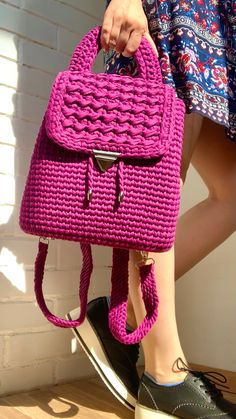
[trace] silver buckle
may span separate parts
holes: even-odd
[[[112,152],[99,150],[94,149],[93,152],[96,160],[101,171],[104,172],[111,167],[114,162],[116,161],[120,154],[121,153],[116,152]]]
[[[149,257],[147,256],[149,256],[149,252],[145,251],[137,251],[141,256],[141,260],[139,260],[139,261],[135,263],[135,267],[138,269],[143,266],[146,265],[155,264],[155,260],[153,258]]]
[[[49,244],[49,241],[50,239],[46,237],[40,237],[39,240],[39,242],[46,244]]]

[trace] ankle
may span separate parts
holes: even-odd
[[[173,383],[177,382],[184,381],[188,373],[187,362],[185,358],[182,353],[182,357],[177,357],[174,362],[163,359],[160,363],[160,359],[155,362],[149,363],[147,359],[145,371],[155,379],[158,383],[162,384],[169,383]],[[182,363],[187,368],[180,368],[178,364],[179,358]]]
[[[176,372],[170,371],[162,371],[160,370],[156,371],[152,369],[145,369],[145,372],[153,378],[157,383],[162,384],[167,384],[177,383],[185,380],[186,376],[187,376],[187,372],[181,371]]]

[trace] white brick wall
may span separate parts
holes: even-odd
[[[18,225],[18,213],[25,180],[35,139],[55,75],[60,71],[67,67],[71,53],[79,40],[90,28],[101,22],[105,0],[99,0],[39,0],[0,0],[0,231],[0,395],[60,382],[69,381],[94,372],[86,357],[76,345],[71,331],[58,329],[47,323],[35,303],[33,284],[33,267],[37,246],[37,240],[22,233]],[[54,241],[50,247],[45,277],[44,291],[49,308],[58,314],[63,315],[77,304],[77,298],[81,259],[79,245]],[[110,258],[110,251],[106,249],[94,249],[94,261],[95,267],[89,297],[95,297],[109,292]]]

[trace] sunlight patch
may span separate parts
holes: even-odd
[[[72,338],[71,341],[71,353],[74,354],[77,350],[77,342],[76,338]]]
[[[24,269],[22,264],[17,263],[17,259],[15,255],[8,249],[4,247],[3,247],[0,253],[0,272],[2,272],[5,277],[9,280],[11,284],[17,288],[20,291],[25,293],[26,291],[26,285],[25,274]]]

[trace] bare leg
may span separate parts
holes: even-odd
[[[183,146],[182,158],[181,171],[181,183],[183,184],[185,180],[187,171],[189,166],[192,155],[201,129],[203,118],[198,114],[193,114],[189,115],[186,115],[185,120],[184,141]],[[172,305],[172,310],[174,310],[174,295],[173,284],[171,284],[171,278],[174,273],[174,259],[173,261],[174,250],[166,255],[164,254],[156,254],[152,257],[158,260],[158,268],[160,268],[163,278],[164,283],[167,284],[166,275],[170,284],[171,290],[167,292],[167,297],[170,305]],[[130,287],[130,294],[128,302],[127,316],[128,322],[132,327],[136,327],[136,319],[137,313],[134,313],[132,302],[134,296],[131,297],[132,285]],[[176,329],[176,324],[171,324],[168,328],[169,330]],[[130,274],[131,276],[135,276],[136,273],[134,269]],[[157,277],[162,281],[159,273],[157,271]],[[164,265],[165,265],[167,269],[169,268],[168,272],[165,272]],[[163,334],[167,333],[166,332],[166,326],[163,330]],[[166,317],[172,318],[172,314],[170,317],[166,312]],[[164,266],[160,263],[163,259]],[[166,257],[171,260],[166,260]],[[161,288],[158,292],[161,293]],[[158,336],[161,336],[160,332]]]
[[[175,295],[174,272],[174,247],[170,251],[163,253],[150,253],[150,256],[156,261],[155,266],[155,272],[157,280],[157,290],[159,297],[159,309],[158,320],[146,337],[142,341],[145,359],[145,371],[149,373],[161,383],[179,381],[185,378],[186,373],[174,372],[173,367],[175,360],[179,357],[185,360],[179,339],[175,316]],[[130,257],[130,283],[130,295],[138,324],[141,322],[145,315],[145,310],[141,294],[139,276],[135,263],[140,259],[140,255],[135,252],[131,252]]]
[[[145,359],[145,370],[161,383],[170,382],[175,382],[184,379],[186,374],[185,372],[178,372],[173,368],[176,360],[179,357],[186,361],[179,339],[176,321],[175,310],[175,286],[174,282],[175,276],[175,262],[174,247],[170,251],[163,253],[151,253],[150,256],[156,261],[155,266],[155,273],[157,280],[157,289],[159,297],[159,314],[158,319],[149,333],[142,342]],[[182,158],[181,178],[183,183],[186,174],[201,127],[202,119],[198,114],[186,115],[185,125],[184,144]],[[135,266],[135,260],[140,259],[140,255],[135,252],[131,252],[130,257],[129,284],[130,296],[134,309],[133,319],[135,317],[139,325],[145,314],[145,310],[143,305],[138,272]]]
[[[183,153],[182,170],[182,178],[184,181],[190,160],[208,188],[209,193],[207,198],[182,215],[178,221],[176,233],[175,248],[175,279],[179,278],[210,253],[214,249],[229,237],[236,229],[236,145],[230,142],[225,139],[224,127],[218,125],[206,118],[201,129],[201,122],[196,114],[193,121],[186,121],[185,130],[185,140]],[[134,328],[136,324],[135,317],[132,305],[129,299],[128,314],[128,320]],[[189,246],[193,239],[194,236],[194,246]],[[191,136],[193,141],[188,141]]]
[[[202,177],[209,191],[209,196],[204,202],[199,204],[182,217],[178,225],[178,233],[176,237],[176,271],[180,274],[191,267],[229,236],[236,229],[236,146],[225,140],[223,128],[205,119],[200,133],[190,129],[188,134],[185,128],[185,140],[192,142],[183,150],[182,179],[183,181],[191,158],[194,165]],[[160,300],[158,320],[150,332],[142,342],[145,360],[145,370],[161,383],[178,381],[183,377],[183,373],[176,374],[173,370],[174,361],[179,357],[185,360],[179,339],[175,314],[175,294],[174,290],[175,268],[175,262],[174,248],[163,254],[152,254],[151,256],[157,261],[155,270],[157,281],[157,287]],[[134,263],[135,255],[131,251],[130,272],[130,295],[138,325],[145,314],[140,290],[139,279]],[[193,236],[195,237],[194,246],[189,246]],[[196,137],[193,141],[193,131]]]
[[[225,139],[224,127],[218,125],[208,119],[204,119],[203,126],[197,141],[191,162],[203,180],[209,191],[208,197],[181,216],[177,225],[175,245],[176,269],[175,274],[176,280],[190,269],[230,236],[236,230],[236,145],[230,142]],[[194,246],[189,246],[193,239],[194,237]]]

